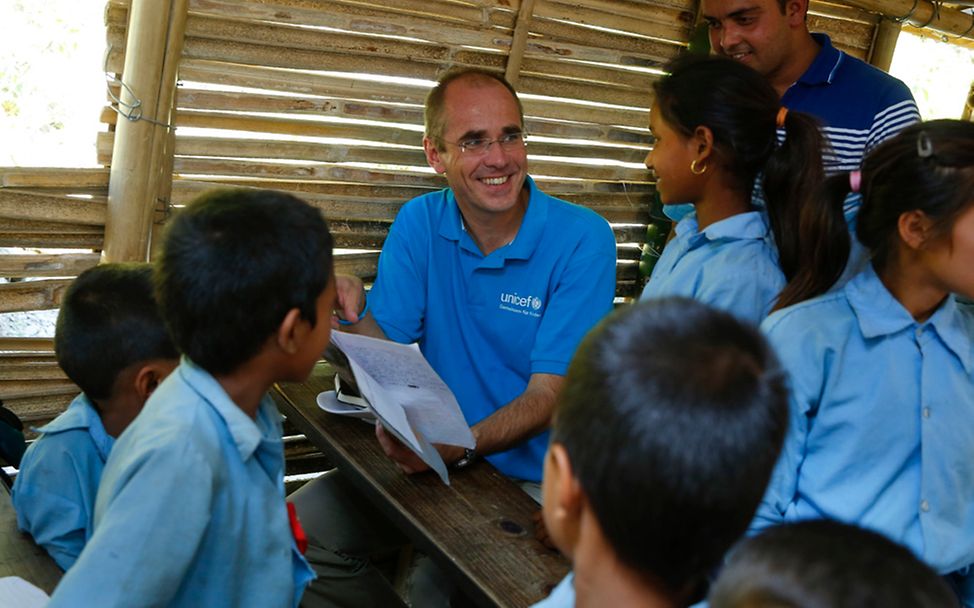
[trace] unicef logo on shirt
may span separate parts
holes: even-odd
[[[537,296],[523,296],[515,292],[512,293],[501,293],[499,308],[506,311],[536,317],[540,317],[540,311],[543,306],[543,302],[541,298]]]

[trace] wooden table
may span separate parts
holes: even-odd
[[[432,472],[407,476],[383,453],[374,435],[374,428],[360,421],[326,413],[315,402],[318,392],[334,389],[334,374],[326,363],[319,363],[306,383],[279,385],[275,398],[282,413],[334,462],[346,477],[421,549],[437,562],[479,606],[527,606],[545,597],[569,570],[569,561],[535,540],[532,516],[540,507],[514,483],[484,460],[462,471],[451,471],[451,485],[447,486]]]
[[[62,577],[63,573],[46,551],[34,543],[30,536],[18,530],[16,520],[16,514],[12,506],[10,494],[5,484],[0,483],[0,578],[8,576],[18,576],[38,587],[50,595]]]

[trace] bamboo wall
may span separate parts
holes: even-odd
[[[525,109],[530,171],[544,191],[597,210],[613,224],[618,243],[618,297],[627,300],[642,288],[636,268],[650,216],[653,184],[641,162],[653,143],[647,129],[652,83],[665,63],[685,49],[697,18],[697,0],[190,0],[184,35],[174,47],[179,51],[175,105],[160,170],[164,176],[149,195],[154,231],[196,194],[215,186],[269,187],[294,192],[320,209],[329,221],[338,247],[349,250],[336,256],[337,269],[371,279],[386,231],[403,201],[446,184],[426,166],[421,147],[423,99],[434,80],[451,66],[475,66],[506,73],[521,93]],[[57,308],[63,288],[79,271],[97,263],[104,245],[109,170],[0,170],[0,246],[45,249],[42,255],[0,255],[0,277],[41,279],[0,284],[0,312]],[[29,421],[39,423],[55,415],[70,399],[64,378],[52,365],[49,341],[0,341],[1,396]],[[811,30],[829,32],[837,46],[858,57],[869,60],[879,17],[829,2],[812,2]],[[112,0],[106,5],[107,70],[121,79],[127,44],[130,0]],[[120,116],[107,104],[102,116],[109,129],[98,137],[99,158],[110,166]]]

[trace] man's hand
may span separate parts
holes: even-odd
[[[338,319],[346,320],[356,324],[359,320],[359,313],[364,308],[365,296],[364,286],[360,278],[350,275],[335,275],[336,293],[336,313],[332,317],[332,327],[337,329],[339,325]]]
[[[404,445],[395,437],[385,430],[381,423],[376,422],[376,436],[383,450],[388,457],[397,463],[401,470],[408,474],[413,474],[428,470],[428,465],[413,451],[408,447]],[[441,457],[447,465],[457,461],[464,455],[464,449],[460,447],[440,444],[434,444]]]

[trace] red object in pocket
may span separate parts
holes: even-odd
[[[308,545],[307,537],[298,518],[294,504],[290,502],[287,502],[287,507],[290,525],[293,536],[299,552],[303,555],[306,553]]]

